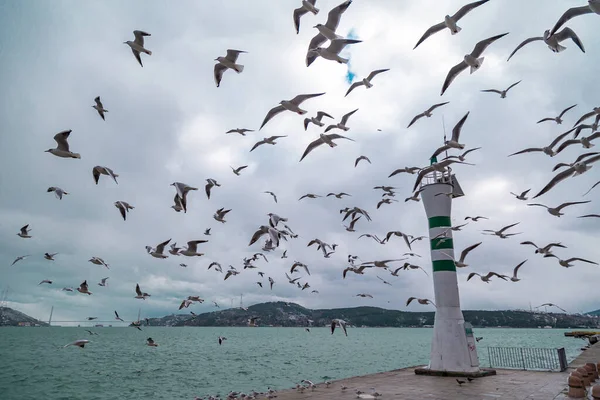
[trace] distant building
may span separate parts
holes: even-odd
[[[33,325],[29,322],[18,322],[18,326],[27,327],[29,327]]]

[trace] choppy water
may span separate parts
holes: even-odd
[[[333,335],[325,328],[312,328],[310,334],[302,328],[172,328],[150,327],[141,332],[132,328],[93,328],[99,335],[91,336],[82,328],[0,328],[0,400],[117,399],[192,399],[196,396],[228,392],[232,390],[265,390],[267,386],[278,389],[291,387],[301,379],[317,381],[343,378],[422,364],[428,360],[432,329],[388,328],[349,329],[349,336]],[[487,365],[486,346],[545,347],[565,347],[569,360],[577,356],[584,341],[563,337],[564,330],[528,329],[475,329],[475,335],[485,337],[478,345],[482,367]],[[62,346],[77,339],[88,339],[92,341],[85,349]],[[160,346],[155,348],[144,345],[146,337],[152,337]],[[221,347],[216,340],[219,334],[228,338]]]

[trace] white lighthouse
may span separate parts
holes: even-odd
[[[421,182],[421,197],[428,220],[431,255],[433,267],[433,279],[436,310],[429,366],[414,370],[418,374],[453,376],[481,376],[496,373],[493,371],[480,369],[475,342],[470,324],[465,322],[461,311],[456,269],[453,259],[454,253],[451,225],[451,213],[452,199],[464,195],[456,178],[449,168],[444,172],[433,172],[425,176]],[[432,158],[432,163],[438,161]]]

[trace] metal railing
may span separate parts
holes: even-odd
[[[566,356],[565,348],[530,348],[508,347],[488,347],[488,355],[489,363],[491,368],[521,369],[525,370],[565,371],[568,366]]]

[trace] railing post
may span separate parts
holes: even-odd
[[[557,351],[559,360],[560,370],[562,372],[566,370],[568,366],[566,356],[566,352],[564,347],[557,349]]]
[[[492,358],[490,348],[491,347],[487,347],[488,353],[488,359],[490,366],[490,368],[493,368],[492,362]]]

